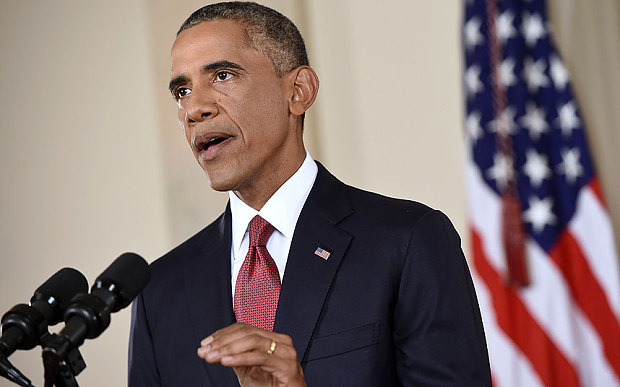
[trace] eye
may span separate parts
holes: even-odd
[[[187,96],[191,93],[191,89],[190,89],[186,87],[180,87],[176,89],[173,94],[174,94],[175,99],[179,100],[180,99]]]
[[[233,74],[227,71],[221,71],[215,74],[217,75],[215,76],[217,81],[226,81],[232,78]]]

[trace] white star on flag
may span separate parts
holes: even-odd
[[[468,135],[471,140],[475,143],[483,134],[483,130],[480,125],[481,117],[480,113],[476,111],[469,113],[466,119],[465,126]]]
[[[517,79],[514,73],[515,64],[514,60],[510,58],[506,58],[500,65],[499,70],[500,81],[503,86],[508,87],[512,86],[516,84]]]
[[[565,67],[560,59],[555,55],[550,56],[550,71],[551,77],[556,88],[560,89],[564,89],[570,80],[570,76],[568,71]]]
[[[529,208],[523,212],[523,220],[532,224],[532,227],[535,233],[539,233],[544,230],[545,226],[555,224],[556,218],[552,210],[553,202],[550,196],[542,200],[532,195],[529,202]]]
[[[524,77],[528,85],[529,92],[537,92],[540,87],[545,87],[549,85],[549,81],[545,73],[545,69],[546,65],[543,59],[540,59],[534,62],[529,58],[525,60],[524,67]]]
[[[466,71],[464,77],[465,84],[468,97],[475,97],[477,93],[483,89],[483,85],[479,78],[481,71],[480,67],[476,65],[471,65]]]
[[[577,178],[583,174],[583,168],[579,161],[580,157],[580,152],[578,148],[574,148],[569,150],[565,149],[562,152],[562,161],[557,167],[557,171],[565,175],[567,180],[571,184],[575,182]]]
[[[535,187],[539,187],[544,179],[551,176],[551,170],[549,169],[547,160],[546,156],[540,154],[533,149],[529,149],[526,156],[527,160],[523,168],[525,172],[529,178],[531,183]]]
[[[480,27],[482,23],[478,17],[472,17],[464,26],[464,38],[465,46],[467,50],[471,50],[483,42],[484,38],[480,31]]]
[[[548,129],[548,124],[545,118],[546,114],[544,108],[537,108],[533,103],[529,102],[526,107],[526,114],[521,117],[520,121],[522,125],[526,127],[529,131],[530,137],[534,140],[538,140],[541,134],[546,132]]]
[[[541,16],[537,14],[530,14],[526,12],[523,15],[522,30],[527,46],[534,46],[540,38],[542,38],[547,32],[543,23]]]
[[[514,177],[513,161],[502,153],[499,152],[494,155],[494,165],[487,170],[487,176],[492,179],[496,181],[500,189],[504,189],[507,185],[508,181],[509,181]]]
[[[578,129],[580,124],[580,120],[577,116],[575,103],[571,101],[565,104],[558,109],[558,118],[560,127],[564,136],[570,136],[573,130]]]
[[[513,25],[514,16],[511,12],[507,11],[496,17],[496,25],[497,35],[501,43],[504,44],[508,40],[516,35],[516,31]]]
[[[516,133],[517,126],[514,121],[515,115],[513,108],[509,107],[503,110],[499,117],[489,122],[489,128],[491,132],[497,133],[505,135],[510,135]]]

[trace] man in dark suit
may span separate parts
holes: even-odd
[[[486,344],[475,293],[456,231],[444,214],[415,202],[393,199],[350,187],[339,181],[305,151],[302,134],[304,112],[311,106],[318,92],[318,78],[308,64],[302,39],[294,25],[278,12],[253,3],[223,3],[200,8],[183,24],[173,46],[170,89],[178,104],[179,120],[194,154],[214,189],[230,191],[229,205],[216,221],[152,264],[152,280],[133,305],[129,373],[129,386],[291,386],[359,386],[436,385],[483,386],[491,384]]]

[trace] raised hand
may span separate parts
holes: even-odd
[[[303,376],[303,371],[297,358],[297,354],[291,338],[287,335],[276,333],[240,323],[236,323],[217,331],[203,340],[198,351],[198,356],[210,363],[220,363],[225,366],[233,368],[242,387],[287,386],[297,387],[306,385]]]

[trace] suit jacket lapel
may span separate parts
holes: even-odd
[[[346,190],[346,186],[329,173],[319,162],[319,170],[315,183],[303,208],[297,223],[291,246],[283,280],[274,327],[274,331],[288,334],[292,337],[299,360],[303,360],[332,282],[351,239],[350,235],[337,227],[337,223],[353,212]],[[318,246],[330,252],[328,259],[324,259],[314,254]]]
[[[191,322],[196,340],[196,349],[198,348],[200,341],[215,331],[235,322],[232,304],[231,287],[230,249],[231,243],[231,215],[228,205],[225,212],[220,218],[216,229],[212,232],[204,232],[197,240],[195,247],[197,251],[192,255],[192,259],[185,269],[185,288]],[[236,385],[237,379],[232,369],[224,367],[218,364],[210,364],[203,362],[212,381],[217,381],[216,385]]]

